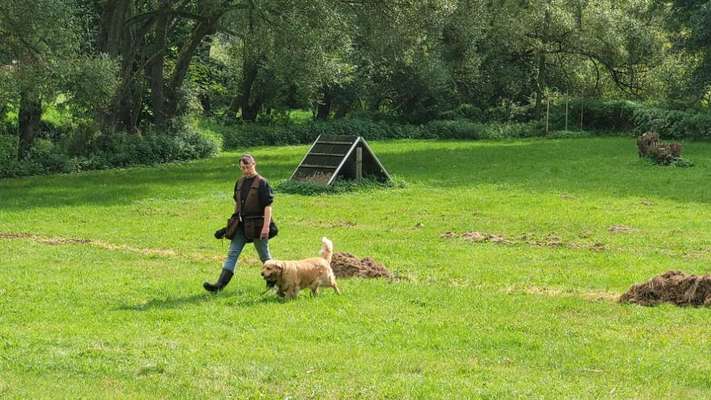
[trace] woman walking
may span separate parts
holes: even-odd
[[[234,190],[235,210],[233,216],[239,224],[234,231],[234,237],[228,237],[231,241],[227,256],[223,264],[221,273],[215,285],[206,281],[203,285],[206,291],[217,292],[223,289],[231,280],[236,268],[238,259],[246,243],[253,242],[262,263],[271,259],[268,242],[270,237],[270,225],[273,237],[276,231],[272,219],[272,212],[273,192],[267,181],[256,172],[256,162],[253,156],[245,153],[240,159],[239,164],[242,174],[235,184]]]

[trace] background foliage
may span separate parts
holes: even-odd
[[[195,121],[209,116],[211,125],[221,124],[226,147],[305,142],[324,132],[357,132],[367,137],[472,138],[536,136],[556,130],[656,130],[665,137],[707,138],[711,80],[711,2],[683,0],[541,0],[519,1],[449,0],[378,2],[363,0],[315,0],[307,3],[290,0],[111,0],[29,1],[9,0],[0,4],[0,133],[17,139],[3,139],[2,176],[169,161],[209,155],[210,140],[191,137]],[[307,120],[300,126],[290,117],[294,109],[304,110]],[[155,156],[133,151],[136,147],[153,149]],[[105,157],[109,154],[124,153],[121,157]],[[194,146],[190,151],[174,150]]]

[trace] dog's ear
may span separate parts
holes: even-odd
[[[275,260],[268,260],[264,262],[263,267],[265,269],[269,269],[269,270],[273,269],[278,271],[282,271],[284,267],[283,262]]]

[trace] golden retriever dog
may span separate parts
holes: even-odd
[[[312,296],[317,295],[321,286],[333,288],[337,294],[341,294],[337,286],[335,276],[330,266],[333,250],[333,244],[328,238],[322,237],[322,248],[320,252],[321,257],[318,257],[295,261],[291,261],[269,260],[264,263],[261,274],[269,286],[273,285],[277,287],[277,294],[281,297],[285,297],[289,299],[296,297],[301,289],[310,288]]]

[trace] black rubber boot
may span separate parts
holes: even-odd
[[[230,270],[223,269],[220,276],[218,280],[214,285],[208,282],[204,282],[203,285],[204,289],[210,292],[218,292],[222,290],[229,283],[233,276],[233,272],[229,271]]]

